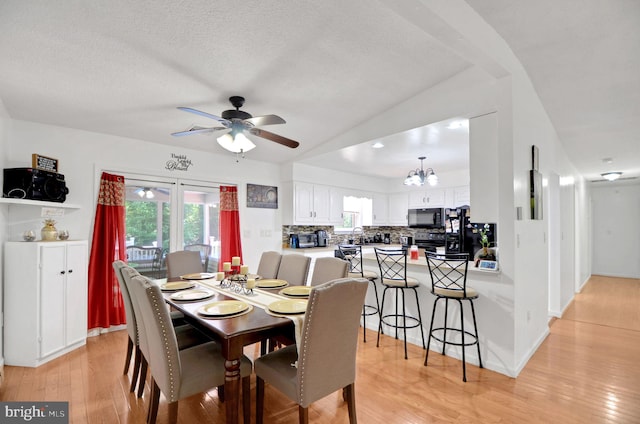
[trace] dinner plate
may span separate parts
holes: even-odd
[[[283,314],[300,314],[305,312],[307,307],[307,299],[292,299],[290,300],[282,300],[274,302],[268,305],[268,309],[274,313]]]
[[[172,291],[188,289],[195,287],[195,283],[188,281],[180,281],[176,282],[168,282],[161,285],[161,290],[166,291]]]
[[[283,280],[278,280],[271,278],[265,278],[265,279],[257,281],[256,282],[256,287],[259,287],[263,289],[277,289],[282,287],[286,287],[290,284]]]
[[[207,316],[228,316],[238,314],[243,312],[249,308],[248,304],[244,302],[236,300],[226,300],[209,303],[205,305],[198,309],[198,313]]]
[[[282,289],[278,293],[286,296],[297,297],[308,297],[313,287],[307,286],[292,286]]]
[[[210,297],[214,295],[215,293],[209,290],[201,289],[193,289],[189,290],[185,290],[181,291],[171,294],[170,298],[173,300],[182,301],[192,301],[205,299]]]
[[[216,275],[211,273],[191,273],[184,275],[180,276],[181,279],[186,280],[195,280],[212,279],[216,277]]]
[[[256,282],[256,286],[260,288],[280,288],[288,286],[288,282],[284,280],[276,279],[262,279]]]

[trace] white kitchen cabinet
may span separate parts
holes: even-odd
[[[57,241],[55,242],[6,242],[4,252],[4,357],[7,365],[36,367],[85,344],[87,331],[87,241]]]
[[[409,192],[409,208],[443,207],[445,207],[445,195],[446,191],[444,189],[436,188],[431,188],[427,189],[422,189]]]
[[[308,183],[296,182],[294,185],[294,224],[338,224],[341,222],[342,210],[342,194],[341,190],[333,187]]]
[[[470,205],[470,186],[462,186],[460,187],[453,187],[453,207],[457,207],[466,205]]]
[[[408,226],[408,218],[407,214],[408,208],[408,195],[405,193],[396,193],[388,195],[388,224],[394,226]]]
[[[336,226],[343,226],[344,197],[347,192],[343,189],[335,187],[330,187],[330,203],[329,220],[328,224]]]
[[[388,223],[389,208],[388,197],[386,194],[374,193],[372,197],[372,221],[373,225],[387,225]]]

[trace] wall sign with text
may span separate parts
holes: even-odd
[[[32,168],[51,172],[58,173],[58,160],[56,159],[43,156],[34,153],[32,156]]]

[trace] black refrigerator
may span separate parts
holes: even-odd
[[[466,208],[454,208],[445,210],[445,253],[464,253],[464,239],[465,233],[464,229],[468,222],[469,218],[468,214],[469,210]]]

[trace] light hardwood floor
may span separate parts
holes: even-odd
[[[385,336],[379,349],[375,347],[375,332],[369,332],[367,344],[360,341],[357,362],[356,396],[358,420],[361,424],[380,423],[640,423],[640,280],[608,278],[594,276],[560,319],[553,320],[548,337],[516,380],[472,365],[467,368],[468,383],[461,382],[460,361],[436,354],[430,355],[428,368],[423,366],[424,350],[410,344],[409,359],[404,361],[401,342]],[[129,377],[122,375],[127,332],[121,331],[89,339],[86,346],[38,368],[5,367],[5,380],[0,390],[0,401],[70,401],[71,423],[144,423],[149,391],[140,400],[128,392]],[[216,390],[180,402],[179,423],[224,422],[224,405],[219,402]],[[310,421],[319,424],[348,423],[347,410],[340,394],[336,393],[310,406]],[[266,385],[265,423],[297,424],[297,406]],[[166,403],[162,397],[157,423],[166,423],[167,415]],[[257,355],[257,350],[248,349],[249,356]]]

